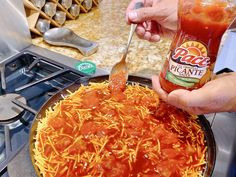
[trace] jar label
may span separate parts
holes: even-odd
[[[169,66],[169,70],[166,74],[166,79],[175,84],[189,88],[194,86],[195,84],[200,82],[202,78],[206,80],[205,75],[208,75],[208,70],[210,63],[210,59],[208,56],[208,51],[206,47],[202,43],[195,41],[187,41],[185,42],[170,53]]]

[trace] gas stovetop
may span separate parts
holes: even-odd
[[[53,95],[57,92],[70,85],[80,78],[84,76],[83,74],[65,65],[55,62],[50,59],[31,52],[23,52],[7,60],[0,65],[1,71],[0,109],[0,171],[6,176],[7,166],[12,159],[27,145],[29,137],[30,126],[33,120],[35,115],[42,105]]]

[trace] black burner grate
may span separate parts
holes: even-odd
[[[26,104],[23,103],[16,99],[12,99],[13,103],[23,108],[25,110],[19,115],[19,119],[13,122],[1,124],[0,121],[0,170],[5,176],[6,167],[10,160],[14,158],[23,148],[28,142],[29,136],[30,126],[34,118],[34,116],[43,104],[53,95],[57,92],[74,83],[75,81],[84,76],[82,73],[66,66],[58,63],[42,56],[29,52],[25,52],[19,54],[8,60],[0,65],[1,81],[0,96],[15,93],[13,94],[18,94],[26,99]]]

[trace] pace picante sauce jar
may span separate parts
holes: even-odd
[[[160,83],[162,88],[168,93],[176,89],[184,89],[193,90],[201,87],[210,80],[216,59],[222,36],[235,17],[236,15],[236,4],[229,1],[221,0],[187,0],[189,1],[179,0],[178,15],[178,29],[170,48],[168,55],[160,75]]]

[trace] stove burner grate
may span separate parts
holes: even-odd
[[[12,102],[13,100],[17,100],[25,104],[26,104],[26,99],[20,95],[18,94],[8,93],[10,94],[1,95],[0,98],[0,124],[7,124],[17,120],[18,118],[19,120],[21,113],[25,110]]]
[[[78,71],[74,69],[43,56],[29,52],[23,52],[25,53],[20,53],[13,57],[1,63],[0,64],[0,176],[8,177],[8,165],[21,151],[23,147],[27,147],[31,125],[38,111],[49,98],[59,91],[73,84],[80,78],[84,77],[84,75]]]

